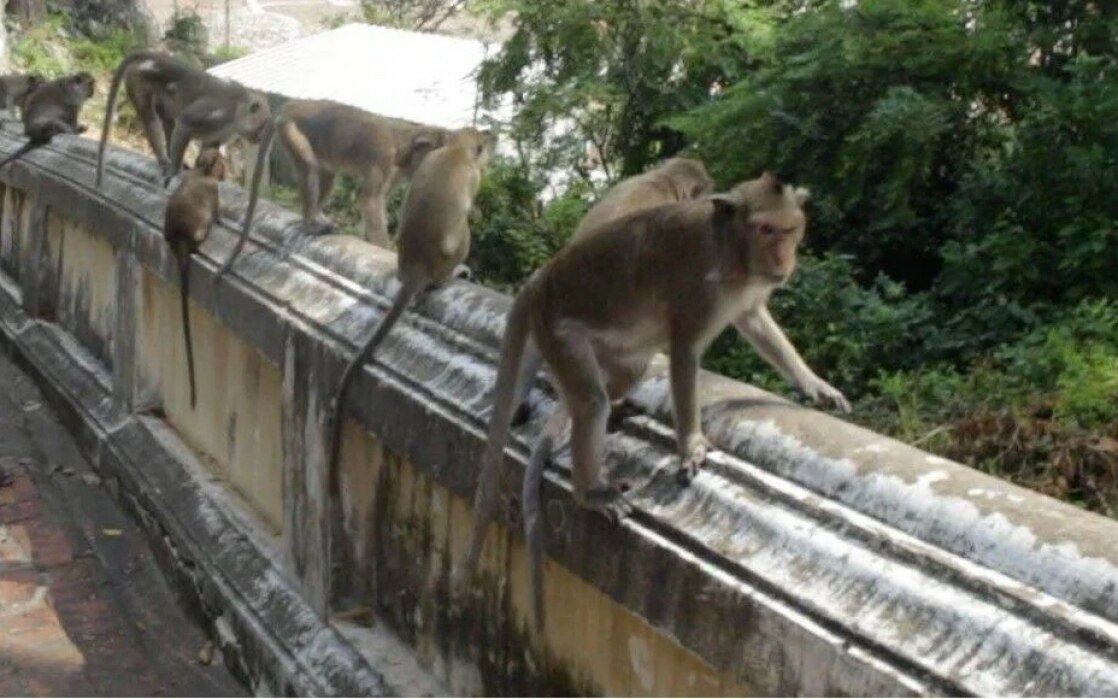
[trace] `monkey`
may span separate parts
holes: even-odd
[[[414,170],[411,184],[404,203],[398,238],[398,275],[401,287],[390,308],[361,349],[344,369],[327,416],[330,436],[328,471],[332,490],[336,491],[341,436],[342,410],[347,389],[353,375],[366,359],[370,359],[406,309],[420,293],[443,285],[453,277],[468,254],[470,243],[468,216],[479,187],[481,176],[496,146],[495,133],[468,127],[452,132],[443,146],[429,151],[406,151],[396,163],[400,167]]]
[[[663,161],[655,167],[641,174],[626,179],[613,186],[583,217],[573,235],[574,240],[611,221],[639,210],[654,207],[664,203],[694,199],[710,194],[715,185],[700,160],[674,156]]]
[[[81,108],[94,93],[94,79],[87,71],[44,82],[25,98],[22,117],[25,135],[29,141],[0,163],[1,167],[35,149],[50,143],[54,136],[61,134],[81,134],[87,130],[87,126],[77,123]]]
[[[680,479],[691,479],[702,465],[710,445],[701,431],[695,394],[700,357],[721,330],[731,323],[762,357],[814,401],[826,399],[845,412],[851,411],[845,396],[810,370],[766,308],[771,293],[790,278],[807,222],[802,207],[810,195],[807,189],[786,184],[769,172],[739,185],[729,193],[665,204],[623,216],[573,241],[532,277],[515,298],[507,318],[490,421],[474,503],[473,527],[468,552],[455,577],[458,590],[474,575],[489,524],[495,515],[504,455],[524,349],[531,338],[555,379],[562,399],[534,449],[525,478],[538,488],[544,459],[554,439],[570,424],[574,497],[579,506],[605,514],[615,521],[631,512],[631,504],[618,486],[603,482],[599,472],[610,404],[628,394],[643,378],[655,352],[668,350]],[[542,544],[538,544],[538,498],[525,482],[523,503],[535,584],[542,580]],[[537,585],[533,592],[537,625],[542,626],[542,592]]]
[[[407,152],[418,147],[433,149],[445,144],[448,132],[442,129],[414,126],[380,117],[351,106],[324,100],[291,100],[284,105],[274,124],[279,137],[292,159],[298,174],[304,227],[310,230],[328,231],[334,226],[320,211],[330,193],[337,173],[347,174],[361,180],[361,197],[366,239],[382,248],[389,245],[385,208],[387,197],[400,182],[411,175],[396,163]],[[254,211],[259,189],[254,188],[250,195],[249,211]],[[251,226],[251,217],[246,220],[246,229]]]
[[[713,192],[714,183],[702,162],[696,159],[672,156],[648,171],[621,181],[608,190],[603,197],[590,208],[578,225],[571,239],[576,240],[612,221],[632,213],[667,203],[699,198]],[[526,401],[532,383],[539,370],[542,360],[529,342],[523,362],[522,380],[514,403],[517,407],[512,424],[521,424],[527,420],[529,411]]]
[[[114,118],[117,96],[122,81],[142,123],[145,134],[160,167],[165,187],[180,170],[186,149],[192,139],[200,140],[203,149],[220,146],[239,135],[255,145],[270,137],[272,120],[270,107],[266,97],[235,82],[215,77],[178,58],[157,50],[135,51],[123,59],[113,74],[98,152],[96,182],[98,189],[103,179],[105,151],[110,128]],[[262,167],[264,149],[258,154],[257,171]]]
[[[35,73],[28,74],[12,74],[0,76],[0,100],[3,104],[3,108],[16,117],[15,108],[19,108],[21,117],[26,99],[36,88],[47,81],[44,77]]]
[[[196,407],[195,373],[188,307],[190,258],[208,237],[214,222],[218,219],[220,202],[218,182],[225,180],[226,170],[225,160],[217,148],[210,147],[202,150],[197,158],[193,169],[187,171],[178,187],[168,199],[164,222],[164,238],[175,256],[180,274],[181,316],[187,361],[191,411]]]

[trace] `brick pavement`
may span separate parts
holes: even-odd
[[[0,523],[0,696],[225,696],[246,694],[219,662],[203,666],[198,655],[207,641],[201,630],[188,621],[159,570],[139,528],[121,510],[46,407],[30,379],[18,371],[5,356],[0,360],[0,459]]]

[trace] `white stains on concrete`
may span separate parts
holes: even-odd
[[[653,663],[647,640],[635,635],[630,635],[628,642],[629,657],[633,675],[637,680],[643,692],[651,693],[655,687],[655,679]]]

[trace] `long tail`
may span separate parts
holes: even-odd
[[[543,518],[540,506],[540,496],[543,472],[554,445],[554,436],[546,432],[539,439],[533,449],[524,477],[521,497],[524,529],[528,548],[531,576],[533,610],[538,630],[543,630],[545,626],[545,617],[543,567],[544,547],[542,525]]]
[[[337,462],[340,454],[341,430],[343,421],[342,408],[349,385],[357,369],[374,356],[376,350],[397,322],[404,311],[424,287],[423,283],[413,280],[403,281],[402,286],[392,305],[367,342],[346,367],[341,378],[329,411],[330,431],[330,445],[328,457],[328,473],[332,492],[338,487]]]
[[[190,255],[187,251],[180,255],[180,285],[181,313],[188,371],[191,410],[195,409],[196,403],[195,370],[189,314],[189,283]]]
[[[0,161],[0,168],[2,168],[9,163],[20,158],[41,145],[35,142],[29,141],[19,148],[11,155],[2,161]]]
[[[249,202],[241,234],[230,256],[218,271],[217,275],[219,279],[231,266],[242,250],[249,236],[258,200],[260,183],[265,166],[272,147],[277,124],[273,123],[268,128],[267,132],[258,149],[257,157],[251,185]]]
[[[96,188],[100,188],[103,179],[104,167],[104,159],[109,134],[115,113],[117,96],[126,69],[136,62],[151,57],[148,52],[137,52],[129,55],[123,59],[114,74],[111,82],[100,141],[98,151],[95,184]]]
[[[496,513],[504,451],[508,438],[515,397],[519,392],[520,368],[529,334],[528,315],[528,301],[534,285],[528,284],[518,294],[508,314],[487,437],[487,442],[475,495],[473,524],[467,556],[455,576],[456,586],[461,587],[470,581],[475,573],[488,528]]]

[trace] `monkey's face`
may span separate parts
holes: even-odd
[[[760,178],[742,183],[734,188],[732,197],[740,204],[734,213],[731,238],[737,250],[738,260],[748,276],[779,285],[785,283],[791,276],[797,264],[797,250],[805,234],[806,218],[802,206],[809,196],[808,190],[784,184],[774,175],[765,172]]]
[[[84,100],[92,97],[94,93],[95,81],[92,75],[87,72],[81,72],[70,77],[70,88],[74,94]]]
[[[480,169],[487,166],[495,150],[497,141],[496,133],[490,130],[481,130],[471,127],[467,127],[456,131],[450,140],[465,145],[474,157],[475,162]]]
[[[272,116],[269,104],[266,98],[261,93],[252,93],[243,105],[238,116],[238,131],[253,144],[259,144],[268,132],[272,122]]]

